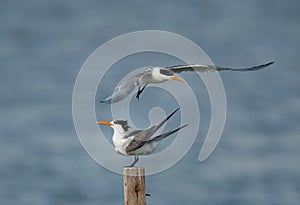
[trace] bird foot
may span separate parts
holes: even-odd
[[[141,85],[138,89],[138,91],[136,95],[137,100],[139,100],[139,98],[145,88],[148,84],[145,84],[142,88]]]
[[[135,165],[139,160],[138,156],[134,156],[134,162],[128,166],[123,167],[126,168],[134,167]]]

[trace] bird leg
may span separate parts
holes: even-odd
[[[134,166],[139,160],[138,156],[134,156],[134,160],[135,158],[134,162],[130,165],[127,167],[134,167]]]
[[[138,87],[138,91],[136,95],[136,99],[137,97],[138,101],[141,94],[147,85],[146,83],[145,85],[141,86]]]

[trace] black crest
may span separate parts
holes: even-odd
[[[169,76],[173,76],[174,74],[174,72],[170,70],[166,69],[160,69],[160,73],[163,75]]]
[[[113,122],[116,124],[117,124],[121,125],[124,130],[124,131],[128,131],[129,126],[127,121],[123,120],[117,120]]]

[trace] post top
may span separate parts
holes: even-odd
[[[142,167],[124,167],[123,172],[124,175],[137,176],[145,176],[145,169]]]
[[[138,169],[139,170],[143,169],[144,171],[144,168],[142,167],[124,167],[124,170],[134,170]]]

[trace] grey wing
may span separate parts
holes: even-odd
[[[131,132],[127,135],[123,137],[125,138],[129,138],[128,137],[134,136],[134,137],[125,149],[126,152],[129,153],[141,147],[148,141],[149,141],[152,135],[149,135],[148,131],[146,130],[136,130]]]
[[[125,149],[126,152],[129,153],[137,149],[138,149],[144,145],[145,143],[158,142],[167,137],[177,132],[181,129],[187,126],[189,124],[186,124],[178,128],[173,130],[159,135],[151,139],[145,140],[141,140],[137,138],[134,138]]]
[[[174,133],[178,132],[179,130],[189,125],[187,124],[184,125],[178,128],[168,132],[162,134],[155,137],[148,142],[156,142],[160,141],[165,138],[173,134]]]
[[[150,67],[148,68],[141,73],[139,75],[140,82],[142,82],[146,83],[150,81],[151,81],[152,75],[152,67]]]
[[[103,100],[99,101],[102,103],[105,103],[110,104],[119,102],[126,98],[137,86],[140,86],[142,79],[150,73],[151,73],[151,71],[150,69],[146,69],[146,70],[137,73],[125,80],[120,83],[115,89],[112,95]]]
[[[172,116],[180,109],[178,108],[168,116],[158,124],[151,127],[145,130],[136,130],[131,132],[123,138],[129,138],[127,137],[135,136],[134,138],[126,148],[125,150],[126,152],[130,152],[135,150],[141,147],[147,142],[151,140],[151,138],[156,131]]]
[[[162,127],[162,125],[166,123],[168,119],[169,120],[180,108],[178,108],[174,111],[168,116],[158,124],[151,127],[144,131],[148,132],[146,133],[152,137],[152,136],[158,129]]]
[[[131,77],[126,80],[122,81],[115,89],[112,95],[103,100],[99,101],[102,103],[106,103],[110,104],[119,102],[126,98],[139,84],[139,77],[135,75]]]
[[[141,141],[134,139],[133,139],[125,149],[125,152],[128,153],[132,152],[138,149],[143,146],[146,142],[147,141]]]
[[[125,139],[130,137],[133,136],[138,135],[144,131],[146,130],[135,130],[130,132],[126,135],[122,137],[125,138]]]
[[[209,65],[180,65],[176,66],[168,67],[168,69],[176,73],[187,72],[195,72],[193,71],[199,72],[218,71],[254,71],[262,69],[274,63],[275,62],[268,62],[270,63],[262,64],[257,66],[241,68],[233,68],[217,66]]]
[[[145,130],[135,130],[127,134],[127,135],[123,137],[126,138],[133,136],[138,139],[142,141],[149,140],[156,131],[172,117],[180,108],[177,108],[176,110],[172,112],[172,113],[159,123],[155,125],[154,125],[149,128]]]

